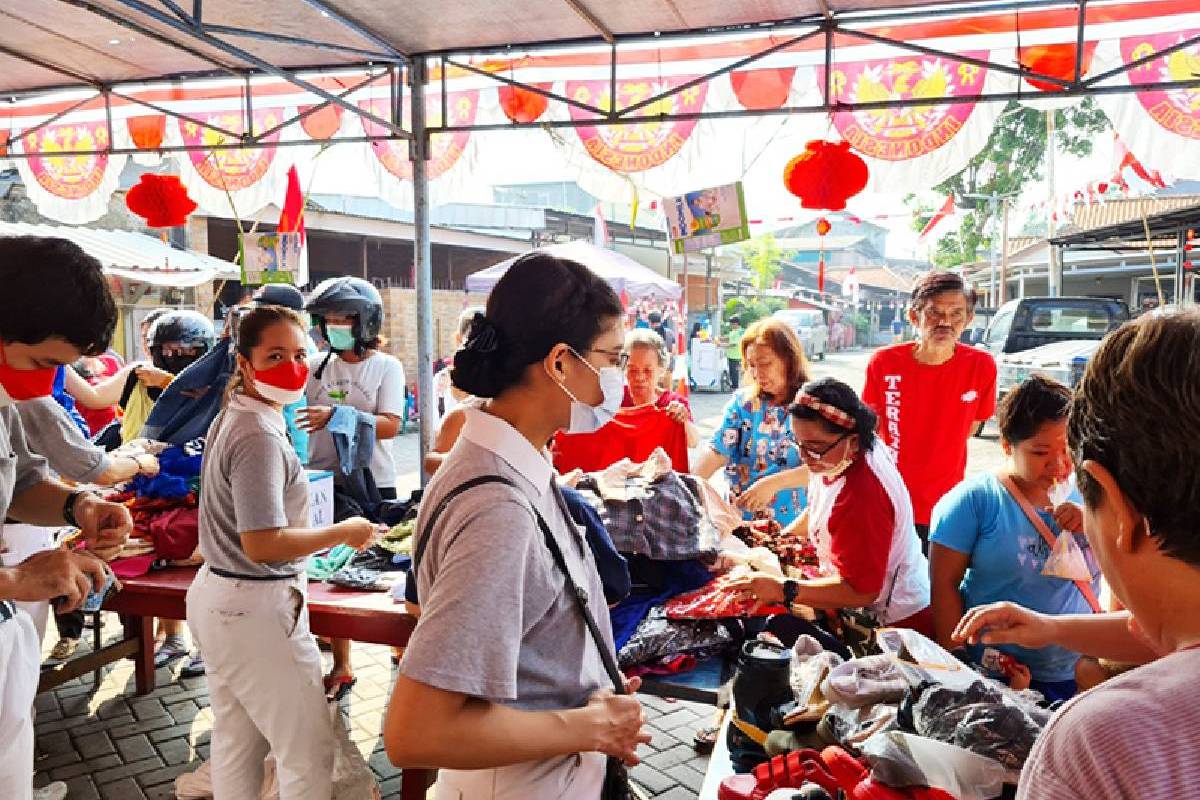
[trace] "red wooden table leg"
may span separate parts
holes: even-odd
[[[153,617],[122,615],[126,638],[136,638],[139,642],[138,653],[134,656],[135,674],[135,687],[137,695],[147,695],[156,688],[156,679],[154,661],[154,647],[155,641]]]
[[[432,785],[436,777],[436,770],[412,769],[404,769],[401,776],[401,800],[425,800],[428,790]]]

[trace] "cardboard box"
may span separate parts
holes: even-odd
[[[333,498],[334,492],[333,473],[328,471],[307,470],[309,482],[310,510],[309,526],[315,528],[331,525],[334,521],[334,503]]]

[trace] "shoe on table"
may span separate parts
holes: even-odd
[[[40,788],[34,788],[32,794],[33,800],[65,800],[68,795],[68,785],[61,781],[56,781]]]
[[[52,650],[47,662],[49,664],[58,665],[70,659],[75,653],[79,644],[79,639],[65,637],[60,639]]]

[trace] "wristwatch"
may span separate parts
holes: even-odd
[[[93,492],[85,491],[73,491],[67,495],[66,499],[63,506],[62,515],[65,522],[69,525],[76,528],[82,528],[75,517],[75,507],[78,500],[81,496],[94,494]]]
[[[790,611],[796,600],[800,587],[799,581],[791,579],[784,580],[783,588],[784,604]]]

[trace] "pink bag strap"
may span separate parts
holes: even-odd
[[[998,474],[997,476],[1003,486],[1018,504],[1027,518],[1053,551],[1056,544],[1056,538],[1044,521],[1024,494],[1008,474]],[[1090,582],[1078,580],[1075,583],[1094,613],[1100,613],[1102,609]]]

